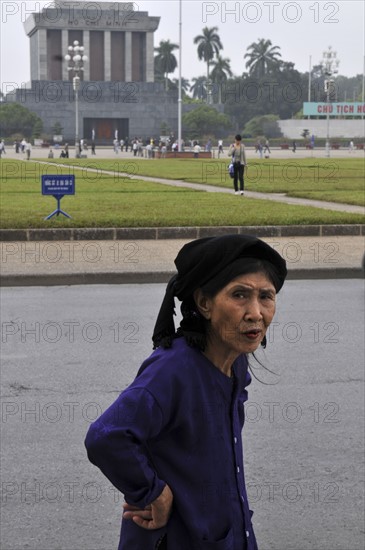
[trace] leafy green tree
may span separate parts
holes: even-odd
[[[241,130],[249,120],[255,117],[271,114],[277,115],[281,119],[291,118],[301,109],[307,93],[306,89],[303,85],[301,74],[293,68],[293,64],[279,63],[271,72],[260,78],[244,73],[241,78],[234,78],[228,80],[222,91],[222,101],[224,105],[224,112],[232,117],[232,123],[237,131]]]
[[[41,134],[43,130],[43,124],[41,120],[39,119],[38,119],[35,124],[33,128],[32,137],[36,138],[40,138]]]
[[[243,58],[248,58],[246,65],[251,76],[255,76],[260,78],[277,66],[279,62],[278,57],[281,57],[280,51],[280,47],[276,46],[272,46],[271,40],[259,39],[257,43],[253,43],[247,48],[247,52]]]
[[[218,53],[216,60],[212,62],[213,70],[212,68],[211,77],[214,83],[218,85],[218,103],[222,103],[222,84],[226,82],[228,78],[233,76],[230,66],[230,59],[221,57]]]
[[[268,138],[280,137],[281,133],[277,123],[279,119],[278,115],[264,115],[262,116],[254,117],[246,124],[243,130],[243,134],[247,136],[257,137],[258,136],[265,136]]]
[[[201,105],[195,109],[183,115],[182,120],[185,127],[192,133],[193,137],[201,137],[205,135],[213,135],[216,137],[221,135],[222,131],[230,127],[231,123],[229,117],[219,112],[214,108],[205,105]]]
[[[34,129],[41,130],[43,126],[42,120],[35,114],[20,104],[14,102],[10,103],[4,102],[0,104],[0,133],[3,137],[7,137],[18,132],[29,139],[34,133]]]
[[[163,121],[160,126],[160,132],[162,136],[166,136],[166,135],[170,134],[170,128],[167,123],[166,121]]]
[[[194,44],[198,44],[197,52],[199,60],[204,60],[207,65],[207,81],[210,77],[210,63],[223,47],[219,35],[217,34],[218,28],[214,27],[210,28],[206,27],[202,30],[203,34],[199,35],[194,38]]]
[[[175,56],[172,52],[180,47],[179,46],[170,42],[170,40],[161,40],[159,46],[154,50],[158,53],[155,57],[155,68],[157,69],[157,73],[161,73],[164,75],[165,83],[165,90],[168,91],[168,77],[169,73],[173,73],[177,66],[177,61]]]
[[[52,133],[53,131],[54,135],[62,135],[63,129],[60,122],[58,121],[56,122],[55,122],[52,128]]]

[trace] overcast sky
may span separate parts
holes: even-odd
[[[224,48],[221,54],[230,60],[233,73],[239,76],[245,69],[244,55],[248,46],[261,38],[270,39],[273,44],[280,47],[283,60],[293,62],[298,70],[302,72],[309,71],[309,57],[312,56],[312,65],[319,64],[324,52],[331,45],[340,59],[339,73],[349,77],[363,73],[364,61],[364,0],[339,0],[335,2],[327,1],[301,0],[297,2],[273,0],[214,2],[195,0],[182,0],[182,74],[187,79],[207,73],[205,64],[197,58],[196,47],[193,43],[194,37],[202,32],[203,27],[217,27]],[[29,39],[25,34],[23,23],[30,11],[38,11],[39,7],[50,5],[50,1],[37,1],[1,0],[1,83],[4,91],[4,83],[12,82],[19,85],[30,80]],[[162,40],[179,41],[179,2],[175,0],[148,0],[134,2],[135,10],[148,11],[150,16],[161,16],[160,26],[155,35],[155,47]],[[88,0],[80,0],[79,4],[90,5],[103,2],[92,2]],[[177,70],[172,77],[178,77]]]

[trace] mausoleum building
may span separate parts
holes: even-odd
[[[31,88],[23,87],[15,92],[13,98],[42,118],[45,133],[51,134],[55,124],[60,123],[65,141],[73,142],[75,135],[75,93],[73,87],[73,71],[68,71],[68,63],[65,59],[69,46],[78,41],[88,59],[83,65],[83,69],[80,73],[79,106],[79,137],[89,140],[94,136],[96,144],[109,144],[117,134],[120,139],[138,137],[146,138],[160,136],[162,125],[177,133],[177,90],[165,91],[163,82],[154,82],[154,33],[158,28],[160,17],[149,16],[148,12],[140,12],[136,3],[104,2],[79,2],[59,0],[49,4],[39,12],[31,14],[23,24],[30,41]]]

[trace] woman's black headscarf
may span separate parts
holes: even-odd
[[[177,274],[172,277],[167,286],[166,291],[154,329],[153,338],[154,348],[159,346],[170,347],[173,339],[176,334],[173,316],[175,312],[175,295],[182,303],[182,313],[185,318],[185,325],[190,324],[193,319],[196,323],[198,315],[193,306],[193,292],[199,288],[203,288],[213,295],[240,274],[262,271],[268,274],[278,293],[281,288],[287,275],[286,262],[273,248],[256,237],[244,235],[223,235],[225,236],[203,238],[187,243],[180,251],[175,260]],[[184,328],[184,319],[181,324],[181,328]]]

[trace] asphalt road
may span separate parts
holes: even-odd
[[[1,295],[2,317],[2,396],[1,437],[2,445],[1,550],[112,550],[117,548],[122,498],[96,468],[87,461],[83,441],[90,422],[103,411],[132,380],[141,362],[151,351],[151,332],[165,285],[94,286],[4,288]],[[250,387],[244,434],[246,481],[260,550],[362,550],[364,546],[364,472],[363,468],[364,432],[364,386],[363,281],[359,280],[287,281],[278,301],[278,312],[268,336],[268,348],[258,356],[272,373],[252,361],[253,372],[262,382],[254,380]]]

